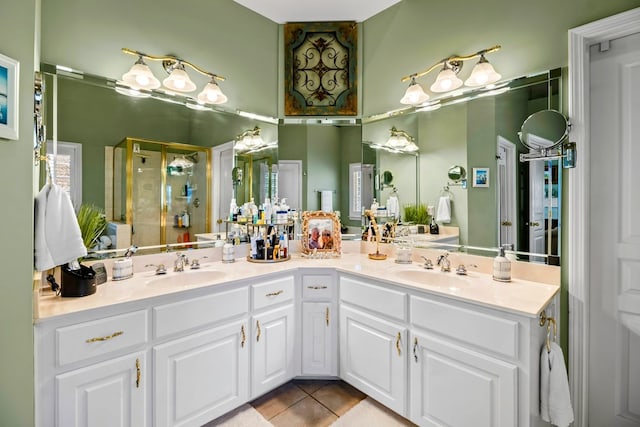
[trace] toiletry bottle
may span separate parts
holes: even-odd
[[[508,282],[511,280],[511,262],[505,255],[505,251],[504,247],[500,247],[498,256],[494,259],[493,266],[493,279],[497,281]]]
[[[182,223],[183,227],[188,228],[190,223],[190,218],[188,212],[185,210],[182,216]]]
[[[234,216],[236,213],[237,207],[235,198],[232,198],[230,203],[229,216],[229,221],[233,221],[234,220]]]
[[[435,235],[439,234],[439,227],[436,223],[434,217],[432,217],[431,220],[430,227],[429,225],[429,230],[430,234],[434,234]]]

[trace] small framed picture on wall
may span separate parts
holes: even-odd
[[[473,168],[473,187],[484,187],[489,188],[489,168]]]
[[[19,62],[0,54],[0,138],[18,140],[18,90]]]

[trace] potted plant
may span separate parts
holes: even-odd
[[[91,204],[82,204],[77,214],[77,218],[84,244],[88,251],[96,245],[99,238],[105,230],[107,224],[104,212],[102,209]]]
[[[427,211],[426,205],[422,204],[409,204],[404,206],[404,222],[416,224],[429,224],[430,217]]]

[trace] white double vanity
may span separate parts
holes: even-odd
[[[539,355],[546,337],[546,329],[539,326],[539,313],[555,301],[559,277],[529,281],[518,278],[509,283],[494,282],[489,275],[472,270],[465,276],[422,268],[421,264],[399,265],[390,258],[384,261],[369,260],[365,252],[344,253],[340,258],[310,260],[296,255],[288,262],[255,265],[241,258],[229,265],[214,260],[213,248],[200,269],[156,276],[153,270],[137,271],[132,279],[102,284],[93,296],[63,299],[43,290],[40,295],[36,325],[36,385],[37,425],[66,427],[97,426],[200,426],[296,377],[339,377],[416,424],[428,426],[520,427],[544,425],[538,414]],[[452,263],[465,262],[472,256],[451,254]],[[477,270],[486,271],[490,258]],[[141,268],[145,261],[133,258]]]

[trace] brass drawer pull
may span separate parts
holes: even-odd
[[[273,297],[281,294],[285,291],[281,290],[278,290],[278,291],[270,293],[267,293],[266,296],[269,297]]]
[[[256,323],[257,333],[256,340],[258,343],[261,335],[261,330],[259,320],[257,320]]]
[[[323,289],[327,289],[327,286],[323,285],[317,285],[313,286],[307,286],[308,289],[317,290]]]
[[[139,388],[141,379],[141,373],[140,362],[138,358],[136,360],[136,388]]]
[[[106,341],[124,334],[124,332],[122,331],[117,331],[110,335],[101,337],[97,337],[91,338],[86,340],[86,343],[98,342],[102,341]]]
[[[396,345],[397,351],[399,356],[401,356],[401,346],[400,348],[401,340],[401,334],[399,331],[397,334]]]
[[[329,326],[329,308],[327,305],[325,315],[326,321],[326,325]]]
[[[245,344],[246,338],[245,330],[244,325],[241,325],[241,347],[243,348]]]

